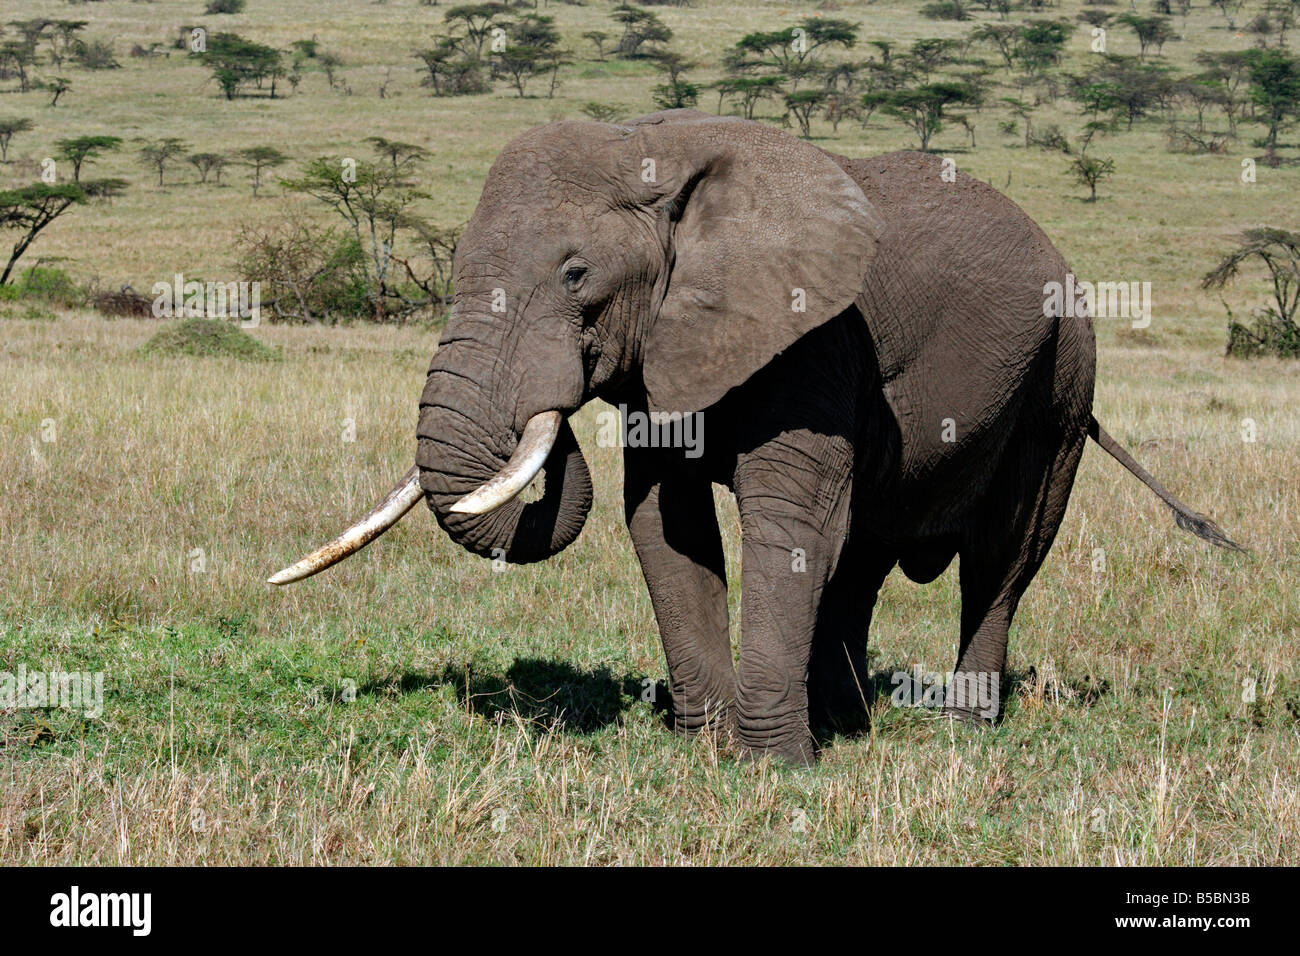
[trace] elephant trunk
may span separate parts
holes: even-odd
[[[557,411],[547,412],[532,417],[522,436],[516,435],[501,404],[485,388],[472,384],[456,355],[463,350],[451,343],[436,356],[421,400],[416,458],[422,491],[440,526],[461,546],[478,555],[520,564],[544,560],[564,549],[579,535],[592,505],[592,482],[585,460],[569,425]],[[526,502],[515,495],[534,473],[541,454],[545,485],[542,496]],[[544,445],[554,436],[547,454]]]

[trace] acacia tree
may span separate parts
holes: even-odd
[[[596,47],[598,60],[604,62],[606,57],[604,47],[605,41],[609,39],[609,33],[602,31],[590,31],[582,33],[582,37],[590,41]]]
[[[433,89],[433,95],[437,97],[485,92],[489,89],[481,63],[471,55],[467,55],[462,47],[463,38],[443,37],[434,47],[417,51],[413,55],[423,64],[418,70],[422,73],[421,86]]]
[[[1209,4],[1212,8],[1219,9],[1227,22],[1228,30],[1236,30],[1235,18],[1240,12],[1244,4],[1245,0],[1209,0]]]
[[[62,77],[57,77],[46,83],[46,87],[52,94],[50,105],[52,107],[56,107],[60,98],[65,94],[71,91],[72,87],[71,81]]]
[[[1001,23],[985,23],[975,28],[970,35],[973,40],[991,45],[998,53],[1002,59],[1006,68],[1011,69],[1014,64],[1016,49],[1021,33],[1021,27],[1015,24]]]
[[[613,8],[610,15],[615,21],[623,25],[624,31],[617,42],[616,51],[619,56],[626,58],[632,58],[643,54],[642,47],[648,43],[667,43],[672,39],[673,33],[654,13],[624,3]]]
[[[625,107],[599,103],[595,101],[585,102],[579,111],[595,122],[604,123],[614,123],[628,112]]]
[[[395,174],[411,173],[418,164],[430,158],[431,155],[428,150],[420,146],[375,135],[366,138],[366,142],[370,144],[381,157],[388,160]]]
[[[827,90],[814,89],[790,92],[785,97],[785,103],[787,114],[793,116],[799,125],[801,136],[805,139],[811,138],[811,118],[822,109],[829,95]]]
[[[1027,21],[1021,26],[1015,49],[1015,57],[1029,74],[1037,75],[1059,62],[1065,46],[1073,30],[1073,25],[1067,21],[1057,20]]]
[[[920,141],[922,151],[927,151],[931,137],[941,130],[946,108],[955,104],[976,102],[978,98],[974,90],[966,84],[949,81],[939,81],[907,89],[888,91],[879,91],[865,94],[862,99],[863,106],[874,109],[878,107],[884,112],[902,120],[915,131]]]
[[[1262,262],[1269,273],[1274,302],[1265,308],[1254,330],[1249,329],[1230,319],[1227,354],[1242,356],[1269,353],[1290,357],[1300,356],[1300,329],[1294,320],[1300,303],[1300,234],[1272,227],[1246,229],[1241,233],[1238,246],[1227,254],[1201,281],[1204,289],[1221,289],[1238,275],[1243,265],[1252,260]]]
[[[1118,18],[1118,22],[1125,24],[1133,30],[1139,42],[1139,60],[1144,60],[1148,48],[1154,45],[1159,54],[1163,46],[1174,34],[1168,17],[1162,16],[1145,17],[1132,13],[1126,13]]]
[[[497,2],[459,5],[446,10],[444,21],[453,26],[459,26],[463,31],[476,60],[481,59],[483,45],[494,28],[500,26],[500,22],[508,14],[510,9],[506,4]]]
[[[55,140],[55,156],[73,164],[73,182],[79,182],[82,167],[86,162],[100,158],[106,152],[116,150],[122,143],[121,137],[106,135],[95,135]]]
[[[829,46],[853,47],[856,43],[858,26],[844,20],[809,17],[796,26],[779,30],[747,34],[734,45],[732,57],[740,71],[749,72],[765,67],[773,70],[789,79],[792,93],[797,90],[799,82],[815,72],[815,61],[818,51]]]
[[[1259,108],[1258,121],[1265,124],[1268,130],[1264,143],[1268,160],[1273,166],[1279,163],[1276,153],[1279,130],[1300,115],[1300,61],[1283,50],[1249,50],[1249,75],[1251,100]]]
[[[78,38],[78,34],[88,25],[90,21],[72,20],[56,20],[51,23],[52,29],[49,52],[50,60],[57,66],[61,66],[64,60],[73,54],[74,45]]]
[[[275,98],[275,81],[284,74],[281,51],[247,40],[233,33],[215,33],[208,38],[206,50],[195,54],[212,70],[213,75],[227,100],[233,99],[241,86],[249,81],[259,85],[267,78],[271,79],[270,97]]]
[[[119,179],[105,179],[81,184],[69,183],[57,185],[39,183],[10,190],[0,190],[0,228],[17,230],[18,238],[12,247],[8,260],[0,276],[0,286],[8,283],[18,261],[33,243],[42,230],[74,205],[84,203],[93,198],[106,198],[119,194],[125,187],[125,182]]]
[[[1112,158],[1090,157],[1084,152],[1072,159],[1069,165],[1070,171],[1074,176],[1077,183],[1090,189],[1090,194],[1087,202],[1095,202],[1097,198],[1097,186],[1104,179],[1109,178],[1114,172],[1116,166]]]
[[[1245,108],[1247,96],[1244,90],[1249,87],[1250,63],[1250,51],[1228,51],[1216,53],[1202,53],[1197,55],[1196,61],[1208,69],[1197,78],[1216,85],[1221,93],[1221,100],[1219,104],[1228,120],[1230,134],[1236,137],[1238,119]]]
[[[258,192],[262,183],[262,175],[265,170],[281,165],[288,160],[288,156],[275,148],[267,146],[257,146],[239,150],[238,155],[242,164],[252,169],[252,190],[254,198],[258,197]]]
[[[8,162],[7,153],[12,138],[15,134],[29,131],[34,128],[34,124],[29,118],[17,118],[11,117],[0,119],[0,162]]]
[[[188,156],[187,161],[193,165],[199,173],[201,178],[201,183],[206,184],[208,176],[214,172],[216,176],[215,181],[219,185],[221,172],[227,163],[226,157],[218,153],[204,152]]]
[[[1100,121],[1092,121],[1087,124],[1080,140],[1078,153],[1071,158],[1068,168],[1079,185],[1087,186],[1090,190],[1090,195],[1086,202],[1095,202],[1097,198],[1096,191],[1098,184],[1103,180],[1113,175],[1115,167],[1114,159],[1088,156],[1088,150],[1094,136],[1107,128],[1107,124]],[[1068,155],[1073,153],[1067,140],[1062,142],[1063,151]]]
[[[410,206],[427,195],[416,188],[408,173],[382,162],[357,161],[354,167],[347,167],[333,159],[319,158],[306,163],[297,177],[281,181],[288,191],[309,195],[331,208],[348,223],[359,247],[364,250],[366,277],[374,319],[382,321],[394,314],[405,314],[428,303],[423,301],[413,302],[403,294],[395,274],[398,263],[393,254],[398,233],[414,221]]]
[[[139,160],[143,166],[156,172],[158,176],[158,184],[161,188],[164,184],[164,176],[166,167],[186,154],[188,147],[184,141],[175,137],[167,137],[145,145],[139,150]]]
[[[739,75],[725,78],[714,85],[719,95],[719,105],[718,112],[721,113],[722,103],[726,97],[734,97],[738,98],[741,115],[746,119],[753,120],[756,106],[762,100],[771,98],[778,93],[785,78],[780,75],[748,76]]]
[[[7,69],[19,80],[19,92],[28,92],[31,88],[30,70],[36,63],[37,56],[35,44],[24,41],[8,41],[0,45],[0,68]]]
[[[525,84],[531,77],[551,73],[551,87],[548,95],[553,96],[557,83],[556,79],[559,68],[565,61],[559,49],[560,34],[554,25],[554,17],[530,15],[507,25],[508,41],[504,50],[495,54],[497,67],[509,76],[521,99],[525,94]]]
[[[667,82],[653,87],[652,96],[655,103],[662,109],[693,108],[696,104],[701,87],[697,84],[684,80],[683,75],[686,70],[695,68],[698,64],[678,52],[663,50],[656,53],[654,57],[657,67],[667,75]]]

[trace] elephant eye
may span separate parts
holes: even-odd
[[[587,273],[587,269],[583,266],[574,265],[565,270],[563,278],[564,285],[569,292],[575,292],[580,286]]]

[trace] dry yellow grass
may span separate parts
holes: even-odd
[[[422,510],[355,559],[295,589],[269,590],[264,575],[367,505],[410,460],[414,403],[433,334],[410,328],[261,329],[286,357],[273,368],[218,359],[149,359],[135,351],[156,325],[70,315],[53,322],[6,321],[0,404],[6,441],[0,457],[4,661],[107,673],[106,716],[93,723],[59,711],[5,715],[0,860],[107,862],[525,861],[529,862],[765,862],[1293,863],[1297,836],[1296,531],[1297,373],[1282,363],[1231,364],[1190,349],[1106,349],[1100,414],[1177,493],[1214,513],[1254,554],[1229,557],[1175,531],[1154,499],[1101,453],[1090,450],[1055,551],[1021,608],[1010,661],[1020,681],[1009,718],[994,734],[967,734],[881,701],[871,736],[832,743],[816,771],[794,774],[719,759],[706,742],[674,739],[640,699],[643,679],[664,677],[653,621],[619,515],[620,464],[615,450],[596,446],[594,408],[576,423],[596,479],[597,505],[579,542],[553,562],[500,572],[454,548]],[[952,571],[930,587],[887,581],[873,639],[878,670],[951,667],[957,605]],[[734,509],[720,492],[733,570],[737,551]],[[1258,442],[1241,442],[1240,418],[1259,421]],[[55,420],[57,441],[41,443],[41,420]],[[1254,678],[1258,701],[1243,702],[1241,680]],[[1107,572],[1091,571],[1095,548],[1105,548]],[[358,423],[355,443],[341,441],[347,417]],[[206,569],[189,570],[199,547]]]
[[[596,505],[581,539],[551,563],[499,572],[453,547],[422,508],[358,557],[303,585],[273,592],[263,578],[366,507],[412,460],[416,399],[437,332],[423,328],[259,328],[254,335],[284,351],[275,365],[141,355],[157,324],[62,312],[52,320],[0,320],[0,665],[106,671],[107,699],[99,721],[58,710],[0,712],[0,863],[785,863],[1295,864],[1300,837],[1300,676],[1296,669],[1300,446],[1300,370],[1295,362],[1222,360],[1223,308],[1195,284],[1233,230],[1260,221],[1286,226],[1298,172],[1262,168],[1255,186],[1239,184],[1239,158],[1164,154],[1158,125],[1100,143],[1120,168],[1096,205],[1080,204],[1058,158],[1017,148],[986,118],[977,151],[952,155],[1023,203],[1085,276],[1152,280],[1156,315],[1145,335],[1101,322],[1097,416],[1180,497],[1212,515],[1253,553],[1229,556],[1179,532],[1150,493],[1094,447],[1088,451],[1058,543],[1021,608],[1010,646],[1015,685],[1007,720],[992,733],[970,733],[887,703],[893,670],[952,666],[957,620],[955,570],[925,588],[891,576],[873,625],[874,665],[885,686],[870,735],[833,741],[811,772],[736,763],[710,745],[669,735],[641,692],[665,675],[651,611],[621,520],[618,452],[596,446],[594,407],[574,423],[596,479]],[[197,2],[66,4],[0,0],[0,16],[88,16],[93,36],[113,36],[126,68],[102,76],[75,72],[75,93],[52,111],[41,94],[5,95],[0,111],[33,115],[39,128],[14,142],[21,158],[38,160],[55,137],[94,132],[186,138],[196,147],[288,143],[297,157],[357,150],[370,134],[432,147],[430,214],[449,224],[467,217],[491,157],[518,130],[596,99],[648,112],[650,73],[618,64],[580,63],[554,102],[505,94],[439,101],[416,89],[407,54],[440,7],[252,2],[230,27],[276,45],[313,34],[345,59],[353,96],[329,92],[316,74],[293,100],[223,102],[196,66],[125,59],[128,44],[160,40],[197,18]],[[69,270],[143,288],[176,272],[226,277],[238,224],[304,207],[279,195],[253,202],[239,172],[219,189],[190,181],[156,190],[126,152],[95,169],[135,181],[123,200],[69,214],[33,251],[72,258]],[[685,51],[709,59],[747,29],[789,23],[809,6],[699,4],[663,12]],[[840,5],[870,36],[949,36],[969,27],[915,19],[906,4]],[[877,121],[818,142],[855,156],[906,145],[899,126]],[[1187,66],[1195,49],[1237,43],[1199,8],[1167,58]],[[608,8],[549,6],[575,49]],[[719,491],[733,581],[738,550],[734,505]],[[379,101],[373,90],[391,63],[402,95]],[[1229,290],[1235,310],[1261,300],[1257,283]],[[1057,119],[1071,129],[1078,119],[1063,101]],[[1242,441],[1243,419],[1255,422],[1257,441]]]

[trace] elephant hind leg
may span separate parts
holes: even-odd
[[[979,515],[967,533],[960,552],[961,628],[958,658],[945,707],[950,714],[966,719],[996,720],[1001,711],[1002,676],[1006,665],[1008,631],[1021,597],[1042,564],[1064,516],[1086,435],[1082,433],[1066,439],[1045,466],[1034,467],[1023,460],[1009,463],[994,486],[998,491],[980,507]]]
[[[874,542],[867,543],[850,536],[842,551],[836,568],[821,595],[809,666],[808,694],[811,723],[820,731],[849,732],[864,728],[872,700],[872,688],[866,654],[870,621],[880,587],[895,563],[893,554]]]

